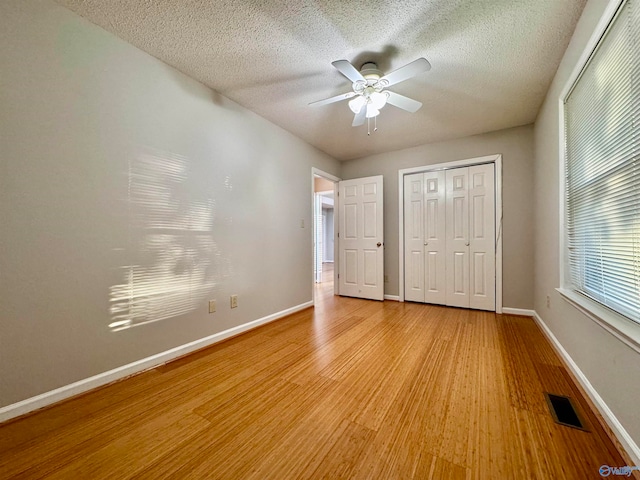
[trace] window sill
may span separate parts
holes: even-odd
[[[562,288],[555,289],[561,294],[564,299],[596,323],[640,354],[640,325],[580,294],[568,289]]]

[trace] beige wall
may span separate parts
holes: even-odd
[[[503,306],[512,308],[531,309],[533,305],[533,204],[531,200],[533,195],[533,127],[529,125],[515,128],[371,156],[342,163],[342,179],[348,179],[382,174],[384,178],[384,195],[385,273],[390,278],[385,287],[385,294],[397,296],[399,291],[398,228],[398,170],[406,168],[452,161],[500,153],[503,157]]]
[[[0,407],[8,405],[312,300],[312,211],[310,185],[312,166],[332,174],[339,174],[339,163],[276,126],[61,7],[47,0],[3,0],[0,4],[0,268]],[[165,320],[112,332],[113,287],[126,283],[128,266],[166,279],[175,301],[155,304],[152,298],[140,300],[141,314],[171,316]],[[201,273],[187,292],[175,290],[193,270]],[[218,299],[218,313],[208,315],[207,300]],[[229,294],[239,294],[239,308],[229,310]],[[177,235],[161,223],[182,224]]]
[[[607,4],[605,0],[590,0],[586,6],[539,114],[535,126],[535,217],[534,230],[536,250],[535,255],[535,309],[636,443],[640,443],[640,410],[637,403],[640,398],[640,355],[614,337],[562,299],[555,289],[560,286],[559,225],[559,153],[560,149],[559,126],[559,95],[576,65]],[[550,309],[546,305],[546,296],[550,296]]]

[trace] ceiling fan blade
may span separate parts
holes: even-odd
[[[421,108],[422,104],[421,102],[412,99],[396,93],[388,91],[385,92],[388,93],[387,103],[409,112],[414,113]]]
[[[322,100],[313,102],[308,105],[312,106],[319,106],[328,104],[351,98],[357,95],[355,92],[350,92],[342,94]]]
[[[382,77],[380,80],[384,80],[389,83],[385,86],[390,86],[396,84],[413,77],[419,74],[430,70],[431,66],[429,62],[424,58],[420,58]]]
[[[364,124],[366,117],[367,107],[365,104],[360,110],[354,117],[353,124],[352,122],[352,127],[354,127],[359,126]]]
[[[346,77],[353,82],[360,80],[367,82],[362,75],[351,63],[346,60],[338,60],[331,63],[338,70]]]

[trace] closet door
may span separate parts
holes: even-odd
[[[424,181],[425,173],[411,174],[404,177],[404,244],[405,300],[409,301],[424,302],[425,298],[424,286],[425,282],[424,227]]]
[[[425,287],[425,302],[435,304],[446,304],[446,208],[446,198],[445,171],[433,171],[424,174],[424,255]]]
[[[494,163],[408,175],[404,177],[405,300],[493,311],[495,307],[495,197]]]
[[[468,206],[469,200],[469,191],[468,186],[469,168],[446,169],[446,300],[446,305],[460,307],[469,308],[470,304],[469,285],[469,210]]]
[[[469,308],[495,311],[495,199],[494,176],[494,164],[485,164],[469,167],[469,233],[470,245],[469,249],[470,267],[470,283],[469,287],[470,297]]]

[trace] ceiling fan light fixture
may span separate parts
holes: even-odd
[[[353,113],[358,114],[362,108],[366,103],[366,99],[363,96],[359,95],[348,102],[350,108]]]
[[[378,110],[382,109],[385,105],[386,105],[389,94],[386,92],[375,92],[370,95],[371,104]]]
[[[378,110],[373,103],[368,103],[366,106],[367,109],[366,114],[366,118],[371,118],[375,117],[380,114],[379,108]]]

